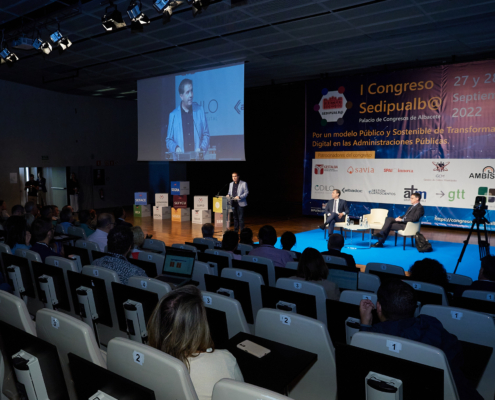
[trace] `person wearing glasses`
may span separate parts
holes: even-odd
[[[97,228],[95,232],[88,237],[88,241],[94,242],[98,244],[101,252],[104,252],[107,245],[108,239],[108,234],[112,228],[113,229],[115,225],[115,221],[113,215],[108,213],[103,213],[98,216],[97,223]]]

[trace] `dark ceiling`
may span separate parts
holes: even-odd
[[[323,74],[333,74],[386,66],[412,66],[427,62],[445,62],[493,57],[495,48],[495,1],[473,0],[244,0],[242,5],[233,8],[230,0],[219,1],[195,18],[186,2],[174,12],[170,23],[164,24],[152,6],[152,0],[143,0],[144,11],[152,20],[143,33],[131,34],[128,17],[124,16],[128,26],[115,32],[106,32],[101,25],[101,18],[105,11],[100,0],[85,1],[27,0],[0,0],[0,30],[5,29],[6,37],[25,26],[26,36],[33,36],[29,26],[33,19],[39,19],[38,23],[48,16],[61,19],[61,31],[71,39],[74,45],[60,55],[57,50],[46,56],[36,51],[13,50],[21,59],[10,67],[0,66],[0,78],[60,92],[127,99],[136,99],[136,80],[188,70],[238,62],[246,62],[246,86],[250,87],[319,77]],[[125,15],[129,0],[114,1]],[[40,33],[46,39],[57,25],[51,25]]]

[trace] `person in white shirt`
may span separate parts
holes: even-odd
[[[98,216],[97,227],[96,231],[88,237],[88,241],[94,242],[98,244],[101,252],[104,252],[107,245],[108,239],[108,234],[110,230],[114,228],[115,225],[114,216],[108,213],[103,213]]]
[[[211,400],[214,385],[223,378],[233,379],[239,381],[244,381],[241,371],[234,356],[228,350],[214,350],[214,345],[211,337],[204,304],[200,290],[193,285],[186,285],[169,293],[160,300],[148,322],[149,345],[166,353],[182,361],[189,370],[191,379],[198,396],[199,400]]]

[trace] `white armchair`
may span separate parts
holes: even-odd
[[[363,219],[366,217],[368,221],[369,226],[371,229],[371,234],[373,234],[373,230],[378,229],[376,230],[381,230],[383,226],[388,215],[389,210],[385,209],[377,208],[370,210],[370,214],[367,214],[363,215]],[[364,231],[362,232],[363,238],[364,241]]]
[[[403,248],[405,251],[406,237],[410,236],[411,238],[411,244],[414,248],[414,238],[416,234],[416,233],[420,232],[421,224],[421,219],[417,222],[407,222],[406,227],[402,230],[396,231],[395,234],[395,247],[397,244],[397,239],[398,235],[400,235],[404,237],[403,246]]]

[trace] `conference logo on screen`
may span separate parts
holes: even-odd
[[[338,172],[338,165],[332,165],[316,164],[314,168],[314,174],[317,175],[323,175],[325,171],[330,172]]]
[[[412,186],[408,188],[404,188],[404,201],[409,201],[412,195],[412,194],[417,192],[421,194],[421,202],[425,202],[427,199],[427,193],[426,191],[422,191],[414,186],[415,185],[410,185]]]
[[[353,168],[351,165],[347,170],[347,171],[349,174],[368,173],[374,173],[374,168],[370,167],[360,168]]]
[[[495,179],[495,169],[490,166],[486,166],[481,172],[477,173],[470,173],[469,178],[472,179]]]
[[[318,104],[314,105],[313,110],[319,112],[321,119],[321,125],[324,126],[329,122],[337,122],[338,125],[342,125],[344,121],[343,117],[347,109],[352,108],[352,103],[347,101],[344,95],[345,89],[342,85],[336,90],[330,92],[327,88],[321,89],[322,96]]]

